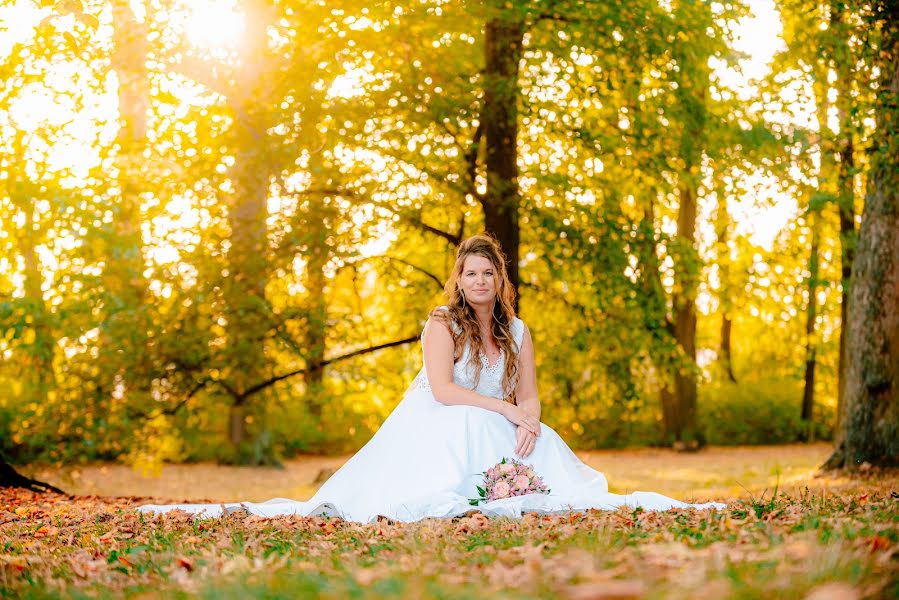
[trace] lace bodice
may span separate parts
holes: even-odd
[[[480,376],[475,386],[476,374],[470,363],[471,349],[467,343],[461,357],[453,366],[453,382],[483,395],[500,399],[504,397],[502,386],[506,358],[505,353],[502,349],[494,364],[490,364],[486,355],[482,352],[479,357]],[[521,347],[524,331],[524,322],[515,317],[511,325],[513,340],[517,348]],[[412,384],[411,389],[420,389],[431,390],[430,385],[424,364]],[[458,335],[461,331],[461,327],[453,322],[454,333]]]

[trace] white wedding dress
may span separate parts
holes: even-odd
[[[505,457],[523,460],[515,456],[516,426],[496,412],[467,405],[448,406],[435,400],[423,366],[403,398],[369,442],[336,471],[307,502],[278,498],[261,503],[243,502],[216,504],[144,505],[137,510],[152,513],[179,509],[208,518],[240,510],[268,518],[280,515],[332,516],[363,523],[375,521],[381,515],[400,521],[457,516],[473,509],[468,500],[477,497],[476,485],[481,483],[485,471]],[[589,509],[614,509],[621,506],[658,510],[673,508],[726,508],[723,503],[688,504],[654,492],[635,492],[624,495],[609,493],[606,476],[584,464],[551,427],[543,424],[533,453],[522,461],[531,465],[552,491],[548,494],[533,494],[502,499],[479,505],[476,509],[489,516],[519,517],[525,512],[548,513]],[[453,368],[453,382],[487,396],[501,398],[505,353],[491,366],[484,355],[480,355],[480,377],[477,386],[469,361],[469,347]],[[524,331],[524,322],[516,318],[512,324],[514,342],[520,347]]]

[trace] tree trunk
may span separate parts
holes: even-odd
[[[35,233],[35,200],[29,196],[13,200],[25,211],[25,227],[21,239],[21,250],[25,271],[24,291],[29,304],[29,311],[33,319],[31,326],[35,334],[26,369],[27,376],[32,380],[33,386],[31,400],[44,407],[54,380],[53,360],[56,343],[50,323],[51,315],[44,300],[42,287],[43,275],[39,257],[36,252]]]
[[[662,283],[658,258],[655,231],[654,202],[650,193],[650,199],[644,210],[639,229],[643,238],[639,245],[640,279],[644,300],[646,327],[654,338],[650,348],[669,347],[674,345],[674,326],[668,315],[668,304],[664,287]],[[667,376],[670,370],[670,360],[662,353],[652,357],[659,374],[659,399],[662,410],[662,427],[666,440],[673,441],[669,436],[671,432],[676,430],[676,421],[677,409],[676,400]]]
[[[41,493],[53,492],[60,494],[65,494],[65,492],[49,484],[26,477],[17,472],[1,455],[0,457],[0,488],[19,488]]]
[[[820,251],[821,208],[810,201],[806,217],[809,223],[811,242],[809,261],[809,277],[807,283],[808,302],[806,312],[806,340],[803,396],[801,406],[801,419],[805,422],[806,428],[803,434],[806,440],[811,441],[813,432],[812,419],[814,410],[815,386],[815,372],[817,364],[817,350],[818,346],[816,326],[817,312],[817,291],[819,286],[820,264]],[[818,62],[813,68],[814,79],[813,84],[819,133],[819,144],[820,164],[817,179],[817,194],[821,197],[831,194],[833,190],[831,175],[835,168],[832,141],[832,134],[828,126],[828,115],[830,107],[828,96],[829,89],[826,66],[824,62]]]
[[[721,351],[725,374],[732,383],[737,383],[732,365],[732,321],[727,312],[723,310],[721,317],[721,330],[720,334],[721,340]]]
[[[674,314],[674,331],[675,339],[692,367],[696,359],[696,328],[697,324],[695,304],[696,282],[692,267],[687,264],[681,264],[678,270],[680,276],[676,286],[679,290],[673,298]],[[672,426],[668,433],[675,441],[688,442],[699,441],[696,420],[697,392],[696,374],[691,370],[677,369],[674,376],[674,403],[673,412],[668,419]],[[677,233],[678,241],[681,245],[681,260],[685,263],[699,259],[695,255],[695,226],[697,209],[695,184],[683,181],[680,185],[680,202]]]
[[[23,380],[29,384],[25,389],[29,403],[45,408],[48,394],[55,380],[53,362],[56,344],[51,322],[51,314],[44,299],[42,285],[44,276],[37,247],[39,241],[38,224],[35,217],[36,204],[34,195],[38,189],[18,165],[25,165],[25,134],[18,130],[12,141],[14,159],[7,188],[12,204],[25,214],[25,224],[17,239],[24,266],[24,296],[28,304],[27,308],[28,314],[32,319],[30,327],[34,334],[33,342],[27,350],[22,370]]]
[[[265,7],[256,2],[248,2],[244,53],[230,101],[237,114],[234,128],[235,162],[230,174],[234,189],[229,210],[230,246],[228,253],[227,315],[231,374],[229,382],[237,397],[231,414],[230,441],[237,447],[246,437],[246,390],[264,378],[266,361],[265,350],[265,337],[270,328],[269,310],[266,294],[268,276],[267,204],[270,188],[272,167],[267,155],[269,88],[275,82],[266,80],[266,65],[269,60],[267,27],[264,17]]]
[[[147,59],[146,24],[138,22],[128,0],[116,0],[112,5],[114,36],[114,50],[111,60],[118,82],[119,127],[116,140],[118,147],[116,162],[120,192],[114,224],[115,234],[109,254],[110,259],[104,273],[105,282],[113,305],[110,309],[112,313],[141,306],[147,296],[147,285],[143,275],[144,267],[140,218],[142,184],[148,179],[143,156],[147,141],[147,114],[150,102],[150,81],[146,66]],[[128,318],[128,331],[134,333],[134,319],[131,311]]]
[[[697,196],[702,175],[702,162],[706,140],[707,102],[710,73],[707,58],[688,45],[674,45],[671,54],[680,68],[678,86],[676,91],[678,119],[683,128],[680,132],[678,153],[682,167],[677,174],[679,203],[674,261],[675,279],[672,300],[674,315],[674,334],[685,363],[675,371],[673,412],[667,420],[673,424],[666,437],[679,445],[700,446],[704,443],[696,422],[697,395],[696,350],[696,332],[697,322],[695,301],[699,280],[699,258],[696,248],[695,234],[697,213]],[[675,10],[675,19],[711,20],[710,8],[700,4],[681,3]]]
[[[854,148],[855,120],[853,116],[853,59],[848,41],[849,36],[842,2],[831,2],[831,33],[837,40],[837,50],[834,57],[836,73],[837,98],[836,102],[840,127],[839,136],[836,141],[836,149],[839,162],[838,181],[838,200],[841,258],[841,322],[839,342],[838,373],[838,402],[835,416],[834,429],[838,437],[844,402],[844,390],[846,367],[846,339],[849,293],[856,240],[855,213],[854,171],[855,167]]]
[[[306,339],[307,351],[306,362],[308,366],[305,377],[306,389],[306,398],[310,413],[320,420],[324,403],[324,368],[322,364],[326,352],[328,311],[325,293],[326,282],[325,269],[330,256],[330,249],[327,242],[329,228],[333,221],[330,217],[328,208],[329,198],[323,194],[314,192],[309,199],[310,212],[308,221],[311,229],[308,233],[309,239],[306,260],[306,279],[305,286],[310,296],[310,308]],[[320,151],[312,154],[309,164],[309,172],[313,183],[312,187],[331,188],[330,178],[326,175],[325,166]]]
[[[809,214],[812,240],[809,260],[808,301],[806,315],[806,355],[803,396],[801,410],[801,419],[808,424],[807,432],[811,430],[810,422],[813,415],[815,375],[817,350],[816,332],[817,302],[817,292],[819,272],[820,215],[816,213]]]
[[[895,11],[895,2],[872,3],[873,18],[880,21],[880,50],[874,54],[881,74],[875,108],[876,128],[872,136],[869,179],[856,252],[852,268],[853,277],[848,305],[847,332],[847,363],[841,443],[827,462],[827,467],[854,467],[866,462],[873,465],[892,466],[899,465],[899,151],[899,132],[894,125],[899,122],[899,11]]]
[[[727,377],[731,382],[736,383],[732,362],[732,310],[730,276],[730,250],[728,244],[730,221],[727,209],[725,190],[721,190],[718,195],[719,203],[716,216],[717,260],[719,276],[719,307],[721,315],[720,342],[720,356],[719,361]]]
[[[524,28],[523,22],[509,19],[504,15],[499,15],[487,22],[485,37],[486,62],[483,118],[485,126],[487,190],[482,203],[485,221],[485,229],[497,239],[506,257],[509,277],[515,291],[515,305],[517,310],[520,278],[519,273],[519,201],[517,150],[518,114],[517,107],[519,93],[518,78]]]

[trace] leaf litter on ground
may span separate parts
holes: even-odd
[[[681,509],[659,512],[623,508],[613,511],[592,510],[550,515],[527,514],[520,519],[489,518],[475,510],[459,518],[404,523],[383,519],[367,525],[330,518],[291,516],[265,519],[239,511],[224,518],[200,520],[180,511],[150,517],[133,510],[149,498],[45,495],[20,490],[0,489],[0,597],[144,597],[198,595],[230,597],[293,596],[297,597],[522,598],[558,597],[576,599],[647,598],[797,598],[821,600],[899,597],[899,471],[873,469],[849,474],[822,474],[809,486],[748,493],[728,500],[728,509],[717,511]]]

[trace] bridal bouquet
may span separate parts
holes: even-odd
[[[476,486],[480,498],[468,500],[471,505],[476,506],[480,503],[484,503],[505,498],[535,493],[548,494],[550,490],[539,476],[535,472],[532,466],[513,459],[503,458],[500,462],[483,473],[484,477],[483,485]]]

